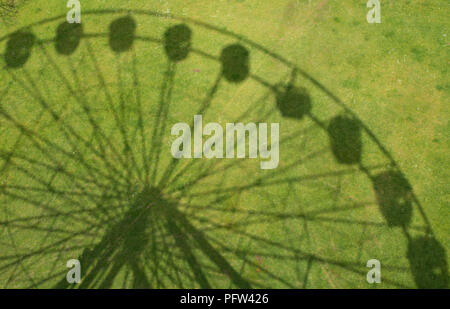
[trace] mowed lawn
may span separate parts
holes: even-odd
[[[82,1],[81,28],[65,26],[66,1],[17,1],[17,11],[1,17],[0,38],[0,287],[167,288],[424,288],[431,287],[448,288],[449,224],[449,37],[448,0],[381,1],[382,24],[367,24],[365,1],[300,0],[162,1]],[[260,170],[259,159],[172,159],[172,125],[181,122],[192,124],[195,114],[203,114],[203,123],[280,123],[280,164],[275,170]],[[225,48],[238,44],[248,53],[249,72],[240,80],[230,80],[222,72],[223,58]],[[174,32],[174,42],[187,40],[192,45],[186,58],[176,59],[167,54],[167,36]],[[67,260],[79,259],[83,268],[81,285],[66,284]],[[361,149],[351,142],[351,155],[361,152],[357,162],[338,158],[343,136],[357,136]],[[366,279],[369,259],[381,261],[381,284],[369,284]],[[282,109],[280,101],[310,107],[306,113],[296,105],[290,112]],[[22,61],[10,52],[19,53],[22,47],[31,53]],[[343,119],[352,120],[356,127],[336,125]]]

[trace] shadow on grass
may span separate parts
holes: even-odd
[[[19,31],[11,35],[10,39],[8,41],[4,57],[5,62],[8,68],[19,68],[23,67],[28,60],[31,54],[33,46],[35,42],[35,37],[32,33],[28,32]]]
[[[411,266],[411,271],[418,288],[425,289],[447,289],[449,285],[448,266],[446,252],[445,248],[435,239],[429,236],[426,236],[413,239],[409,242],[407,256]]]
[[[180,24],[172,27],[167,30],[164,35],[164,46],[166,54],[169,60],[173,62],[178,62],[183,60],[187,58],[189,54],[191,45],[191,41],[192,31],[188,26],[184,24]]]
[[[277,97],[277,106],[283,116],[288,118],[292,118],[300,120],[306,115],[311,112],[311,99],[308,92],[305,88],[300,88],[290,84],[288,84],[283,90],[278,92]]]
[[[297,288],[297,284],[286,280],[274,271],[256,264],[247,255],[255,255],[285,261],[293,259],[307,263],[301,281],[305,288],[314,263],[326,263],[364,276],[357,262],[333,260],[305,252],[293,246],[250,234],[238,228],[247,225],[298,217],[310,221],[365,225],[370,223],[347,219],[316,218],[317,213],[300,213],[249,211],[242,212],[249,218],[258,217],[226,228],[217,223],[209,222],[213,229],[222,230],[278,252],[287,251],[286,254],[266,254],[252,250],[240,251],[215,240],[204,230],[196,226],[195,220],[209,220],[199,216],[190,217],[181,210],[181,199],[189,199],[188,191],[202,180],[215,173],[237,167],[241,163],[232,163],[218,170],[211,162],[199,167],[194,160],[178,171],[179,161],[174,159],[163,171],[161,179],[157,179],[157,171],[161,171],[160,155],[169,112],[177,65],[193,52],[218,61],[222,69],[195,114],[203,114],[208,110],[223,81],[238,84],[250,78],[250,50],[240,43],[225,46],[218,58],[195,50],[191,47],[192,29],[183,23],[168,28],[161,39],[149,39],[163,45],[168,64],[161,88],[157,116],[149,137],[144,127],[137,69],[133,71],[138,117],[137,134],[140,134],[141,145],[131,145],[129,139],[131,134],[121,113],[116,109],[95,55],[87,44],[89,55],[97,73],[100,88],[105,94],[120,137],[114,138],[107,135],[95,118],[86,99],[76,89],[81,86],[76,68],[71,68],[73,77],[78,82],[74,87],[40,42],[42,53],[85,114],[93,133],[92,139],[87,139],[67,124],[62,125],[58,115],[53,119],[67,142],[65,148],[47,139],[38,132],[33,131],[2,109],[0,115],[30,141],[32,150],[50,158],[49,162],[36,160],[29,156],[11,152],[1,153],[5,168],[13,163],[12,158],[20,159],[27,164],[15,164],[17,170],[41,186],[37,188],[3,185],[1,194],[47,211],[52,215],[73,220],[87,220],[89,229],[98,229],[101,224],[107,226],[100,241],[84,248],[79,259],[84,270],[83,281],[78,288],[111,288],[119,279],[135,288],[192,287],[213,288],[215,277],[225,273],[231,286],[240,288],[267,287],[265,284],[246,276],[242,265],[257,267],[265,276],[290,288]],[[275,93],[275,105],[283,117],[302,121],[306,116],[327,133],[330,141],[329,149],[338,163],[356,168],[290,178],[282,177],[284,171],[300,165],[305,161],[321,155],[325,151],[318,151],[305,158],[300,158],[290,165],[265,177],[257,177],[250,183],[195,194],[215,197],[212,207],[250,190],[284,183],[293,184],[309,180],[333,177],[359,172],[363,151],[362,132],[369,134],[362,123],[352,115],[336,116],[327,125],[312,114],[312,100],[306,88],[295,86],[294,81],[298,67],[288,66],[294,72],[292,81],[283,86],[267,85],[269,91]],[[411,186],[399,171],[390,171],[372,176],[365,167],[364,172],[371,178],[380,210],[388,226],[409,228],[414,200]],[[432,287],[445,288],[448,284],[445,250],[431,235],[409,241],[407,256],[410,262],[412,274],[418,287]],[[20,31],[10,35],[4,56],[6,66],[14,80],[50,114],[55,114],[37,87],[27,87],[13,72],[23,68],[36,44],[34,35],[29,32]],[[133,43],[136,39],[137,22],[130,15],[114,20],[110,25],[108,36],[110,48],[118,55],[125,52],[134,53]],[[55,47],[58,54],[68,56],[75,52],[84,38],[82,25],[63,22],[56,30]],[[27,192],[36,191],[62,198],[67,205],[93,217],[97,222],[91,222],[73,212],[68,214],[27,196]],[[31,172],[28,166],[38,166],[73,185],[78,190],[62,191],[42,175]],[[180,192],[182,198],[176,199],[166,193],[169,184],[189,173],[194,179],[172,190]],[[65,167],[66,162],[77,162],[87,174],[81,175]],[[94,205],[96,209],[87,209],[79,199],[78,194]],[[55,288],[68,288],[66,277],[62,276]],[[96,163],[81,155],[81,148],[87,149]],[[341,210],[334,208],[316,211],[320,213],[333,213]],[[22,256],[2,268],[23,262]],[[29,84],[35,84],[32,77],[23,70]],[[48,233],[62,232],[50,226]],[[122,82],[118,60],[119,85]],[[119,220],[111,219],[120,211]],[[117,209],[109,210],[109,204],[115,205]],[[131,180],[142,184],[136,188]],[[10,221],[0,224],[8,228]],[[43,247],[38,251],[56,249]],[[259,106],[248,106],[250,111]],[[225,209],[214,209],[225,214]],[[32,287],[39,286],[39,282],[34,282]],[[152,145],[145,144],[148,137]],[[125,94],[120,90],[120,98]],[[136,163],[141,156],[141,164]]]
[[[249,51],[243,46],[239,44],[234,44],[228,46],[223,49],[221,55],[220,59],[222,63],[222,71],[223,75],[229,82],[236,83],[240,83],[244,81],[249,75],[250,68],[249,65]]]
[[[70,55],[75,52],[79,45],[83,35],[83,28],[82,24],[64,22],[58,26],[55,41],[55,46],[56,50],[59,54],[66,55]]]
[[[381,212],[389,226],[407,227],[410,223],[412,218],[413,203],[411,193],[412,193],[412,189],[408,182],[401,173],[393,171],[387,171],[389,172],[384,172],[378,175],[373,178],[373,185]]]
[[[230,279],[238,288],[251,288],[250,284],[245,280],[209,242],[206,235],[191,224],[189,219],[177,209],[178,205],[164,197],[162,192],[155,188],[145,188],[142,193],[136,194],[135,200],[131,202],[129,209],[124,215],[122,220],[109,229],[98,244],[92,249],[85,249],[79,260],[82,265],[88,265],[84,273],[84,279],[78,288],[111,288],[115,280],[121,271],[128,267],[133,279],[132,288],[153,288],[145,270],[146,258],[152,259],[158,256],[146,256],[145,251],[154,238],[156,233],[155,228],[157,224],[153,221],[158,220],[160,225],[169,233],[163,237],[171,238],[170,247],[161,247],[157,250],[173,251],[177,248],[189,265],[192,274],[201,288],[211,288],[212,286],[206,274],[201,260],[197,257],[198,251],[202,252],[222,270],[230,275]],[[65,278],[54,288],[70,288]],[[170,268],[178,266],[169,263]]]
[[[110,36],[109,41],[110,47],[114,52],[119,53],[125,52],[131,49],[133,45],[135,39],[136,23],[133,17],[127,16],[118,19],[112,22],[110,26]]]

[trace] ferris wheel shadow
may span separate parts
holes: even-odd
[[[16,146],[25,138],[33,144],[31,150],[45,154],[51,159],[56,152],[64,159],[42,162],[13,150],[1,152],[2,172],[12,167],[42,185],[38,188],[4,185],[1,194],[48,211],[48,216],[89,222],[81,234],[103,229],[101,240],[83,248],[79,259],[84,268],[83,281],[78,288],[112,288],[119,278],[125,287],[141,288],[191,287],[214,288],[216,277],[224,275],[230,287],[247,288],[268,286],[245,275],[243,264],[257,267],[266,276],[290,288],[299,287],[250,259],[249,255],[289,261],[293,258],[306,263],[302,287],[306,287],[313,263],[326,263],[354,273],[366,274],[354,261],[338,261],[304,251],[294,247],[246,232],[242,226],[297,217],[309,222],[320,221],[339,224],[376,225],[380,223],[316,217],[322,213],[330,213],[349,210],[332,208],[300,213],[234,210],[250,219],[225,226],[209,220],[210,228],[199,228],[194,222],[208,220],[207,215],[186,214],[181,202],[171,194],[178,193],[178,197],[189,198],[194,195],[213,197],[215,203],[207,206],[222,215],[230,211],[216,206],[244,192],[258,188],[262,189],[281,184],[290,184],[362,172],[372,181],[378,205],[388,227],[402,229],[409,244],[407,255],[416,285],[421,288],[446,288],[448,284],[448,269],[445,249],[435,238],[431,227],[411,186],[389,153],[373,134],[336,96],[298,67],[245,38],[200,22],[179,18],[183,22],[167,29],[162,39],[136,36],[137,24],[131,14],[111,22],[108,35],[110,48],[115,54],[132,53],[136,62],[133,42],[138,39],[163,45],[167,61],[167,67],[161,87],[155,122],[151,131],[147,131],[142,116],[144,110],[139,91],[140,85],[136,64],[133,71],[136,94],[136,124],[134,131],[127,128],[127,111],[120,67],[118,63],[118,100],[110,91],[92,47],[87,43],[88,56],[96,70],[100,90],[104,92],[118,134],[113,138],[109,136],[97,121],[88,101],[79,91],[82,87],[75,68],[70,68],[77,84],[72,84],[44,46],[53,42],[58,55],[69,56],[75,52],[84,38],[95,39],[106,35],[84,34],[82,25],[63,22],[57,27],[55,40],[37,40],[29,30],[20,30],[8,36],[4,57],[6,68],[12,79],[42,106],[42,110],[49,113],[67,141],[66,148],[52,142],[38,132],[28,128],[1,106],[0,115],[21,133]],[[160,162],[178,63],[185,60],[192,53],[220,63],[221,70],[195,114],[206,114],[223,82],[238,84],[251,79],[265,86],[269,94],[276,98],[275,108],[283,117],[301,121],[307,118],[329,135],[329,146],[292,162],[268,177],[254,176],[252,182],[190,194],[189,189],[216,173],[238,168],[242,162],[223,164],[193,160],[184,166],[175,158],[165,167]],[[68,123],[61,124],[61,116],[50,105],[25,67],[33,49],[36,45],[81,109],[93,130],[91,137],[87,139]],[[249,49],[245,45],[261,50],[286,64],[292,70],[288,81],[272,84],[251,73]],[[192,30],[188,23],[202,26],[235,37],[240,42],[226,46],[218,57],[197,49],[191,45]],[[312,113],[313,101],[307,88],[296,86],[297,75],[302,75],[327,94],[337,104],[343,106],[344,113],[326,121],[321,120]],[[319,156],[329,150],[344,168],[340,170],[295,177],[280,177],[284,171],[300,166],[306,160]],[[275,255],[233,248],[208,234],[210,230],[223,231],[290,254]],[[363,166],[361,158],[363,151],[362,132],[372,137],[388,158],[389,166],[375,173],[380,167]],[[38,190],[44,195],[64,197],[64,203],[76,212],[64,213],[44,203],[28,198],[27,193]],[[423,236],[414,237],[409,234],[417,228],[411,225],[413,206],[418,207],[427,225]],[[65,191],[52,184],[54,178],[62,175],[80,192]],[[58,273],[32,285],[61,278],[54,288],[71,288],[66,279]],[[42,167],[56,176],[48,180],[19,162]],[[64,165],[71,161],[80,163],[85,175],[70,172]],[[240,118],[244,118],[268,98],[264,96],[249,106]],[[16,256],[0,269],[19,263],[24,259]],[[35,216],[21,220],[33,230]],[[274,110],[262,110],[259,115],[261,122]],[[100,163],[96,164],[80,153],[89,152]],[[55,250],[58,246],[42,246],[37,252]],[[300,132],[293,132],[279,144],[287,143]],[[205,205],[187,204],[192,209],[205,210]],[[60,232],[53,224],[47,227],[48,233]],[[193,179],[187,182],[176,182],[189,174]],[[14,220],[9,219],[0,225],[7,229]],[[365,203],[352,203],[351,208],[363,207]],[[82,203],[87,201],[96,206],[88,209]],[[23,71],[24,81],[14,71]],[[406,287],[392,279],[393,286]],[[117,206],[112,211],[106,204]],[[155,17],[162,14],[144,13]],[[96,220],[88,220],[86,216],[92,216]],[[142,185],[136,186],[133,178]]]

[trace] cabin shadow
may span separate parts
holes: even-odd
[[[164,46],[166,55],[170,61],[174,62],[178,62],[183,60],[187,58],[189,54],[191,47],[191,42],[192,32],[188,26],[184,24],[180,24],[167,29],[164,35]]]
[[[330,141],[330,146],[335,159],[342,164],[356,164],[360,163],[362,155],[361,124],[360,126],[359,120],[345,116],[339,115],[331,120],[327,129]]]
[[[311,109],[311,99],[309,94],[306,88],[301,87],[297,87],[291,84],[288,84],[281,89],[277,91],[276,100],[276,104],[283,117],[296,119],[300,120],[306,115],[310,113]]]
[[[13,68],[15,69],[23,67],[28,60],[31,54],[34,45],[36,40],[34,35],[32,33],[23,31],[19,31],[12,34],[8,40],[4,56],[5,63],[7,68]]]
[[[388,225],[392,227],[406,227],[411,223],[413,209],[412,192],[411,186],[401,173],[394,171],[385,171],[372,178],[375,193],[380,210]]]
[[[410,240],[408,247],[407,257],[410,263],[411,271],[415,282],[418,288],[423,289],[447,289],[449,286],[449,282],[447,258],[445,249],[436,239],[429,236],[424,236]]]
[[[58,27],[56,32],[55,43],[55,48],[57,52],[62,55],[66,55],[67,56],[73,54],[78,47],[80,43],[81,39],[83,35],[83,27],[81,23],[74,23],[62,22]]]
[[[135,20],[130,16],[126,16],[117,19],[113,21],[110,25],[109,30],[109,43],[110,47],[114,52],[119,53],[126,52],[132,48],[135,37],[136,28],[137,26]]]
[[[220,60],[222,64],[222,73],[226,80],[232,83],[240,83],[247,79],[249,75],[250,71],[249,56],[250,54],[247,48],[239,44],[232,44],[224,48],[221,53]]]

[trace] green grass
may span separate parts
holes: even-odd
[[[448,287],[449,225],[449,128],[448,29],[448,1],[382,1],[382,24],[367,24],[365,1],[270,1],[169,1],[83,1],[81,22],[86,35],[70,57],[56,53],[54,35],[65,17],[33,24],[68,12],[63,1],[18,1],[18,14],[4,16],[0,28],[0,107],[0,287],[65,287],[66,261],[77,257],[82,262],[82,287],[184,287],[349,288]],[[258,160],[182,160],[176,163],[170,155],[170,128],[177,122],[190,123],[206,99],[211,102],[202,122],[280,122],[280,166],[274,170],[260,170]],[[137,26],[133,49],[119,54],[112,52],[108,40],[110,23],[127,13],[83,14],[89,11],[115,8],[167,12],[190,20],[183,20],[130,13]],[[215,94],[208,96],[221,72],[219,57],[223,47],[237,42],[249,49],[251,76],[237,85],[220,78]],[[144,38],[162,39],[167,28],[184,22],[192,32],[192,50],[187,59],[170,65],[162,45]],[[277,93],[287,84],[305,89],[311,101],[311,114],[299,119],[286,116],[276,106]],[[37,37],[30,57],[22,68],[8,68],[4,52],[11,34],[21,28]],[[370,172],[338,161],[330,146],[329,135],[353,141],[359,138],[362,144],[361,164]],[[382,266],[382,284],[371,285],[366,282],[367,260],[378,259]],[[354,124],[326,132],[331,119],[343,115],[365,126],[360,135],[354,135]],[[214,25],[222,32],[203,26],[196,22]]]

